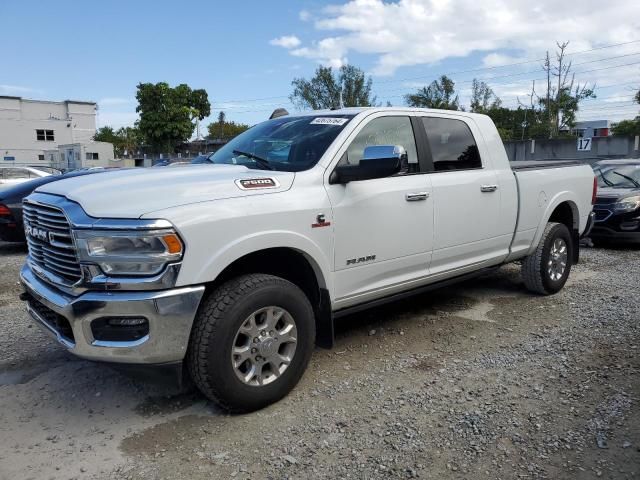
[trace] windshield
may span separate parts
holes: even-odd
[[[599,187],[622,188],[636,188],[640,186],[640,162],[639,164],[623,165],[608,165],[596,167],[596,171]]]
[[[241,165],[255,169],[266,169],[295,172],[309,169],[317,163],[330,145],[354,115],[332,115],[328,115],[293,117],[281,117],[258,124],[236,137],[208,158],[212,163]]]

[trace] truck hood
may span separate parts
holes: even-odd
[[[149,212],[182,205],[236,197],[277,193],[288,190],[292,184],[296,174],[289,172],[281,172],[249,169],[243,166],[227,165],[194,165],[182,167],[166,167],[131,169],[119,171],[110,171],[93,175],[82,176],[53,182],[40,187],[35,191],[63,196],[80,204],[89,216],[102,218],[137,218]]]

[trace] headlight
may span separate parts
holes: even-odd
[[[617,213],[621,213],[630,212],[640,208],[640,196],[633,196],[625,198],[620,200],[614,204],[614,211]]]
[[[183,245],[177,234],[171,230],[131,232],[125,231],[80,231],[74,233],[80,261],[99,265],[103,272],[108,275],[153,275],[159,273],[168,262],[181,260],[183,251]]]

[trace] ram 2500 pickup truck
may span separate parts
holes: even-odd
[[[209,158],[212,164],[175,169],[140,169],[64,180],[42,186],[24,201],[24,221],[29,251],[21,276],[27,308],[32,317],[72,353],[86,359],[185,372],[205,395],[231,411],[252,411],[280,399],[295,386],[306,368],[315,345],[332,346],[334,321],[348,313],[463,280],[519,259],[525,286],[537,294],[554,294],[562,288],[578,255],[578,238],[589,228],[596,183],[590,166],[563,162],[510,164],[495,126],[488,117],[471,113],[403,108],[368,108],[321,111],[284,116],[260,123],[229,142]]]

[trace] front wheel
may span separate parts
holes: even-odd
[[[196,318],[189,344],[188,367],[195,384],[207,397],[231,412],[245,412],[260,409],[282,398],[294,388],[305,371],[313,349],[315,337],[315,327],[313,310],[307,297],[296,285],[281,278],[263,274],[251,274],[241,276],[227,282],[212,292],[204,301]]]
[[[533,292],[545,295],[553,294],[562,289],[566,282],[570,273],[573,261],[573,243],[570,232],[564,224],[549,222],[546,226],[537,248],[534,253],[525,258],[522,265],[522,276],[527,289]]]

